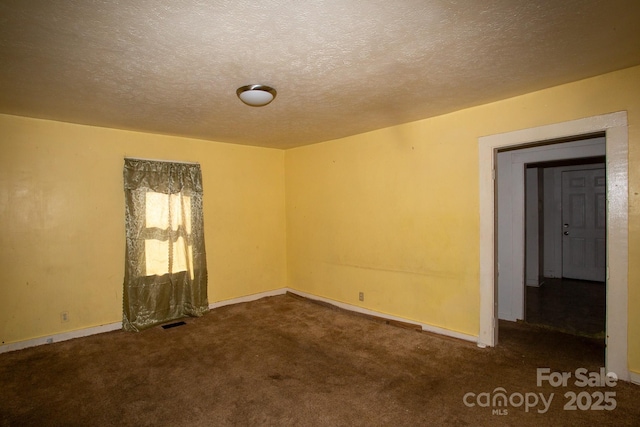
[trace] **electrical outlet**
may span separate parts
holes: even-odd
[[[64,311],[65,312],[61,312],[60,315],[61,322],[63,322],[64,323],[69,321],[69,316],[68,312]]]
[[[359,292],[359,301],[364,301],[364,292]]]

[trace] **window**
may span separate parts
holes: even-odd
[[[178,194],[165,194],[148,191],[145,196],[145,231],[150,237],[145,239],[145,266],[146,276],[170,274],[176,272],[189,271],[193,280],[193,246],[191,242],[191,196],[182,196]],[[161,239],[151,237],[157,233],[161,234]]]
[[[199,316],[208,310],[206,256],[205,252],[202,204],[202,179],[199,164],[190,164],[132,159],[125,159],[124,174],[126,226],[127,245],[126,250],[124,292],[123,329],[137,331],[164,322],[186,316]]]

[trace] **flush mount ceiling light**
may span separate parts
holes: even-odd
[[[248,85],[238,88],[236,92],[238,97],[246,104],[252,106],[264,106],[270,103],[276,97],[276,91],[275,89],[265,85],[255,84]]]

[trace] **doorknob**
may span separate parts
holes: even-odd
[[[566,237],[567,235],[568,237],[569,233],[568,231],[564,231],[563,233]]]
[[[564,229],[565,228],[568,228],[570,226],[568,225],[570,224],[567,223],[563,224]]]

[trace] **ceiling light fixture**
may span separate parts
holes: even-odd
[[[236,92],[238,97],[246,104],[250,106],[256,106],[254,107],[264,106],[270,103],[275,97],[277,93],[275,89],[265,85],[255,84],[248,85],[238,88]]]

